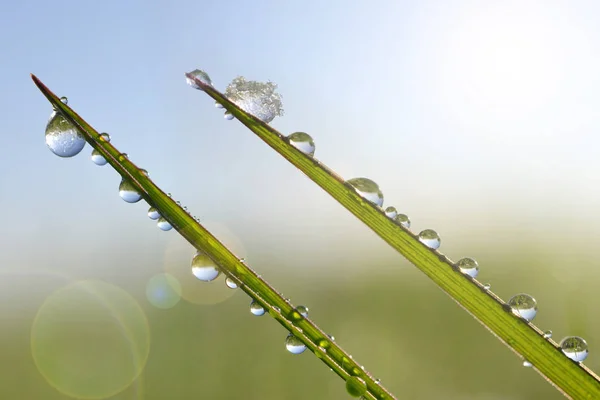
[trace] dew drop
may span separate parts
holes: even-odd
[[[148,217],[152,220],[156,220],[161,217],[158,211],[155,207],[150,207],[148,210]]]
[[[408,216],[404,214],[398,214],[394,219],[395,222],[400,225],[407,229],[409,229],[411,225],[411,222]]]
[[[269,123],[277,116],[283,115],[282,103],[280,94],[276,92],[277,85],[272,82],[268,82],[264,83],[255,81],[247,81],[243,76],[238,76],[228,85],[225,91],[225,96],[231,101],[246,112],[254,116],[265,123]]]
[[[65,158],[72,157],[80,153],[86,143],[83,135],[68,121],[59,113],[54,112],[53,115],[46,125],[45,134],[45,142],[52,152],[57,156]]]
[[[106,164],[107,164],[107,160],[102,156],[98,150],[94,149],[91,154],[91,160],[97,165],[102,166]]]
[[[139,169],[139,172],[143,175],[147,177],[149,177],[149,174],[147,170],[143,169]]]
[[[316,148],[313,140],[311,136],[306,133],[302,132],[297,132],[290,134],[287,138],[290,144],[291,145],[303,153],[309,156],[313,156]]]
[[[325,351],[329,348],[331,347],[331,342],[326,339],[322,338],[324,339],[320,339],[317,344],[319,348],[321,348]]]
[[[223,109],[224,107],[223,105],[218,102],[215,102],[215,107],[218,109]]]
[[[68,98],[66,96],[62,96],[61,98],[60,96],[60,100],[63,104],[67,105],[68,103]]]
[[[123,179],[120,184],[119,189],[119,196],[125,201],[129,203],[135,203],[141,200],[142,196],[137,190],[136,188],[129,180]]]
[[[489,283],[485,283],[484,285],[483,283],[483,288],[486,290],[490,290],[491,286],[491,284]]]
[[[300,305],[291,311],[289,318],[294,321],[298,321],[308,317],[308,308],[302,305]],[[289,303],[288,299],[285,300]]]
[[[209,76],[205,71],[198,69],[193,71],[185,74],[186,78],[186,82],[195,89],[202,90],[202,87],[196,83],[196,79],[197,80],[206,85],[212,86],[212,82]]]
[[[528,321],[533,320],[537,313],[537,303],[535,299],[531,296],[527,294],[518,294],[509,299],[508,304],[514,313]]]
[[[560,343],[560,347],[564,354],[571,359],[577,362],[581,362],[587,358],[589,352],[587,342],[583,338],[576,336],[569,336],[562,339]]]
[[[390,206],[385,209],[385,215],[390,218],[393,219],[398,215],[396,208],[392,206]]]
[[[126,153],[122,153],[118,156],[118,160],[121,162],[122,162],[128,159],[128,154]]]
[[[291,353],[294,354],[300,354],[306,350],[306,345],[298,338],[291,333],[286,337],[285,342],[286,349]]]
[[[172,229],[172,225],[163,217],[162,216],[158,218],[157,225],[158,228],[164,231],[168,231]]]
[[[234,289],[238,288],[238,285],[232,278],[228,277],[225,279],[225,283],[228,288]]]
[[[224,114],[224,119],[229,120],[233,120],[234,118],[234,116],[228,111],[227,110]]]
[[[250,311],[253,315],[257,316],[261,316],[265,314],[265,309],[255,300],[253,300],[250,305]]]
[[[296,311],[305,318],[309,317],[308,316],[308,312],[310,310],[306,307],[302,305],[300,305],[296,307]]]
[[[530,362],[526,360],[524,360],[522,364],[525,367],[529,368],[533,366],[534,365]]]
[[[346,389],[349,394],[353,397],[359,397],[365,394],[367,390],[367,386],[365,380],[355,376],[353,376],[348,378],[346,382]]]
[[[107,133],[101,133],[99,136],[99,140],[105,141],[106,142],[110,142],[111,138],[109,134]]]
[[[353,187],[358,194],[365,199],[370,202],[378,206],[383,206],[383,194],[375,182],[367,178],[354,178],[345,182]]]
[[[548,330],[544,332],[543,337],[547,339],[550,339],[552,336],[552,331],[550,330]]]
[[[456,265],[462,273],[468,275],[473,278],[477,276],[479,271],[479,267],[477,261],[472,258],[466,257],[459,260]]]
[[[437,232],[431,229],[426,229],[419,233],[418,240],[429,248],[434,250],[439,248],[441,243],[441,239]]]
[[[215,265],[212,259],[202,252],[198,251],[192,260],[191,267],[193,275],[198,279],[202,281],[209,282],[213,281],[219,276],[221,272]]]
[[[327,334],[327,335],[330,339],[333,343],[335,341],[335,337],[332,335]]]

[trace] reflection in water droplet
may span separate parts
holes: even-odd
[[[311,136],[306,133],[302,132],[296,132],[291,134],[287,137],[290,144],[291,145],[303,153],[309,156],[313,156],[316,148],[314,141]]]
[[[408,216],[404,214],[398,214],[394,219],[395,222],[400,225],[407,229],[409,229],[411,225],[411,222]]]
[[[535,299],[531,296],[527,294],[517,294],[511,298],[508,302],[508,304],[511,308],[515,314],[523,318],[528,321],[533,320],[537,313],[537,303]]]
[[[524,360],[522,364],[524,367],[528,367],[528,368],[533,366],[533,364],[526,360]]]
[[[269,123],[277,116],[283,115],[281,95],[276,92],[277,85],[271,82],[264,83],[255,81],[247,81],[243,76],[238,76],[228,85],[225,91],[225,96],[243,110],[264,122]]]
[[[215,107],[219,109],[223,109],[224,107],[223,105],[217,102],[215,102]]]
[[[162,273],[154,276],[148,281],[146,289],[146,295],[149,302],[157,308],[166,309],[174,307],[181,299],[182,288],[180,282],[173,276],[167,273]]]
[[[552,331],[550,330],[548,330],[544,332],[543,337],[547,339],[550,339],[552,336]]]
[[[426,229],[419,233],[418,237],[419,241],[431,249],[438,249],[441,243],[441,239],[437,232],[431,229]]]
[[[589,353],[588,346],[586,342],[583,338],[575,336],[568,336],[561,340],[560,345],[561,349],[566,356],[575,361],[580,362],[586,359]]]
[[[378,206],[383,206],[383,194],[375,182],[367,178],[352,178],[354,179],[347,180],[346,183],[353,187],[358,194],[366,200]]]
[[[309,310],[306,306],[300,305],[296,307],[296,311],[305,318],[309,317],[308,316],[308,312]]]
[[[209,282],[213,281],[219,276],[221,272],[216,266],[212,259],[202,252],[198,251],[192,260],[191,267],[193,275],[198,279],[202,281]]]
[[[234,118],[234,116],[228,111],[227,110],[224,114],[224,119],[229,120],[233,120]]]
[[[225,279],[225,283],[229,288],[234,289],[238,288],[238,284],[232,278],[228,277]]]
[[[491,284],[489,283],[485,283],[484,285],[483,283],[483,288],[486,290],[490,290],[491,286]]]
[[[396,208],[392,206],[390,206],[385,209],[385,215],[390,218],[393,219],[398,215]]]
[[[477,261],[472,258],[466,257],[459,260],[456,264],[456,265],[462,273],[470,276],[474,278],[478,275],[479,269]]]
[[[99,139],[106,142],[110,142],[111,138],[109,134],[107,133],[102,133],[99,135]]]
[[[257,316],[261,316],[265,314],[265,310],[257,301],[253,300],[250,305],[250,311],[253,315]]]
[[[286,349],[291,353],[294,354],[300,354],[306,350],[306,347],[302,341],[298,338],[292,334],[291,333],[286,337],[285,342]]]
[[[97,165],[102,166],[106,164],[107,164],[107,160],[95,149],[94,149],[91,154],[91,160]]]
[[[346,389],[349,394],[353,397],[359,397],[365,394],[367,390],[367,386],[365,381],[361,378],[356,376],[352,376],[347,379],[346,384]]]
[[[135,203],[141,200],[142,196],[137,190],[135,186],[129,181],[125,179],[123,179],[120,184],[119,189],[119,196],[125,201],[129,203]]]
[[[161,217],[158,211],[155,207],[150,207],[148,210],[148,217],[152,220],[156,220]]]
[[[67,105],[68,103],[68,98],[66,96],[62,96],[61,98],[60,96],[60,100],[63,104]]]
[[[55,155],[66,158],[75,156],[83,149],[86,143],[83,135],[69,122],[61,114],[54,112],[52,117],[48,122],[45,131],[45,140],[47,145]]]
[[[186,82],[195,89],[202,90],[201,86],[198,85],[195,80],[199,80],[202,83],[212,86],[212,82],[209,76],[204,70],[197,69],[189,73],[186,73]]]
[[[164,231],[168,231],[172,229],[172,226],[164,217],[160,216],[157,222],[157,227],[162,230]]]

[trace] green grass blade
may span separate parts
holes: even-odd
[[[382,210],[362,198],[339,176],[317,160],[304,154],[289,144],[286,137],[257,118],[245,112],[212,86],[205,84],[190,74],[186,74],[187,78],[193,80],[198,86],[267,144],[275,150],[306,175],[424,273],[463,308],[484,325],[487,329],[519,355],[531,363],[540,374],[566,396],[575,399],[600,399],[600,381],[597,375],[581,363],[573,361],[564,355],[555,341],[543,337],[543,332],[534,325],[514,315],[506,303],[476,280],[461,273],[450,259],[438,251],[432,250],[423,245],[412,232],[398,225],[386,216]]]
[[[366,383],[367,391],[364,395],[366,399],[395,399],[394,395],[381,385],[347,353],[333,341],[311,320],[303,317],[296,311],[294,306],[283,297],[278,292],[237,257],[163,191],[132,162],[110,143],[101,139],[99,133],[68,106],[62,103],[58,97],[52,92],[36,77],[32,75],[33,80],[55,109],[59,112],[81,132],[87,142],[102,155],[113,168],[124,178],[133,183],[146,202],[155,207],[158,211],[192,246],[208,255],[221,269],[223,273],[238,282],[240,288],[264,307],[272,317],[297,337],[321,360],[346,381],[353,377],[358,377]]]

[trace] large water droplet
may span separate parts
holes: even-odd
[[[156,220],[161,217],[158,211],[155,207],[150,207],[148,210],[148,217],[152,220]]]
[[[257,301],[253,300],[250,305],[250,311],[253,315],[257,316],[261,316],[265,314],[265,310]]]
[[[529,321],[533,320],[537,313],[537,303],[535,299],[531,296],[527,294],[517,294],[511,298],[508,302],[508,304],[511,308],[515,314]]]
[[[390,218],[393,219],[398,215],[396,208],[392,206],[390,206],[385,209],[385,215]]]
[[[441,243],[441,239],[436,231],[430,229],[426,229],[419,233],[418,238],[419,241],[424,244],[428,247],[435,250],[439,248]]]
[[[212,82],[209,76],[205,71],[198,69],[193,71],[185,74],[186,78],[186,82],[195,89],[202,90],[202,87],[197,84],[195,80],[197,80],[207,85],[212,86]]]
[[[411,222],[408,216],[404,214],[398,214],[394,219],[395,222],[400,225],[407,229],[409,229],[411,225]]]
[[[54,112],[52,117],[48,122],[45,131],[45,140],[47,145],[55,155],[66,158],[74,156],[81,152],[86,143],[83,135],[69,122],[59,113]]]
[[[366,393],[367,389],[366,383],[361,377],[353,376],[348,378],[346,382],[346,389],[349,394],[353,397],[359,397]]]
[[[300,354],[306,350],[306,345],[298,338],[291,333],[286,337],[285,342],[286,349],[291,353],[294,354]]]
[[[102,156],[98,150],[94,149],[91,154],[91,160],[97,165],[102,166],[106,164],[107,164],[107,160]]]
[[[221,272],[216,266],[212,259],[205,254],[198,251],[194,257],[191,264],[192,270],[193,275],[198,279],[202,281],[209,282],[215,280],[219,276]]]
[[[157,227],[162,230],[164,231],[168,231],[172,229],[172,226],[164,217],[160,216],[157,222]]]
[[[129,203],[135,203],[141,200],[142,196],[137,190],[137,189],[129,180],[123,179],[120,184],[119,189],[119,196],[125,201]]]
[[[474,278],[478,275],[479,269],[477,261],[472,258],[466,257],[459,260],[456,264],[456,265],[462,273],[470,276]]]
[[[224,114],[224,119],[229,120],[233,120],[234,118],[233,114],[232,114],[228,111],[227,110]]]
[[[232,279],[233,278],[227,277],[225,280],[225,282],[226,286],[232,289],[234,289],[238,288],[238,286],[237,282]]]
[[[269,123],[277,116],[283,115],[282,103],[280,94],[276,92],[277,85],[271,82],[264,83],[255,81],[247,81],[243,76],[238,76],[228,85],[225,91],[226,97],[240,108],[264,122]]]
[[[575,336],[568,336],[561,340],[560,345],[561,349],[566,356],[575,361],[580,362],[586,359],[589,353],[588,346],[586,342],[583,338]]]
[[[291,145],[303,153],[309,156],[313,156],[316,148],[313,140],[311,136],[306,133],[302,132],[296,132],[291,134],[287,137],[290,144]]]
[[[353,187],[358,194],[365,199],[370,202],[378,206],[382,206],[383,202],[383,194],[375,182],[367,178],[352,178],[354,179],[347,180],[346,183]]]

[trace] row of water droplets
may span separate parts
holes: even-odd
[[[276,98],[280,107],[280,96],[273,96],[274,87],[271,83],[263,84],[256,82],[251,83],[240,77],[234,80],[227,88],[225,92],[226,97],[245,111],[257,117],[266,123],[270,122],[277,114],[272,107],[273,98]],[[378,185],[370,179],[361,177],[347,180],[346,184],[353,188],[357,194],[375,206],[394,222],[406,230],[410,230],[411,222],[407,215],[400,213],[392,206],[382,209],[384,197]],[[527,321],[532,321],[537,313],[537,302],[532,296],[522,293],[511,297],[507,304],[515,315]],[[566,356],[577,362],[583,361],[588,356],[588,347],[586,342],[583,338],[575,336],[567,336],[560,343],[560,347]],[[315,143],[311,136],[303,132],[296,132],[286,137],[288,142],[294,147],[306,155],[312,157],[315,151]],[[476,260],[469,257],[465,257],[456,262],[453,267],[470,278],[476,278],[479,272],[479,266]],[[426,229],[417,234],[417,238],[424,246],[436,251],[441,245],[441,238],[435,230]],[[210,78],[206,72],[199,70],[189,73],[207,84],[212,85]],[[198,89],[202,89],[193,81],[188,78],[188,83]],[[547,331],[543,336],[547,339],[551,339],[551,331]],[[491,285],[486,283],[482,285],[485,290],[490,290]],[[234,119],[230,113],[226,112],[225,119]],[[523,365],[528,366],[532,364],[525,361]],[[220,104],[216,103],[217,108],[224,108]]]

